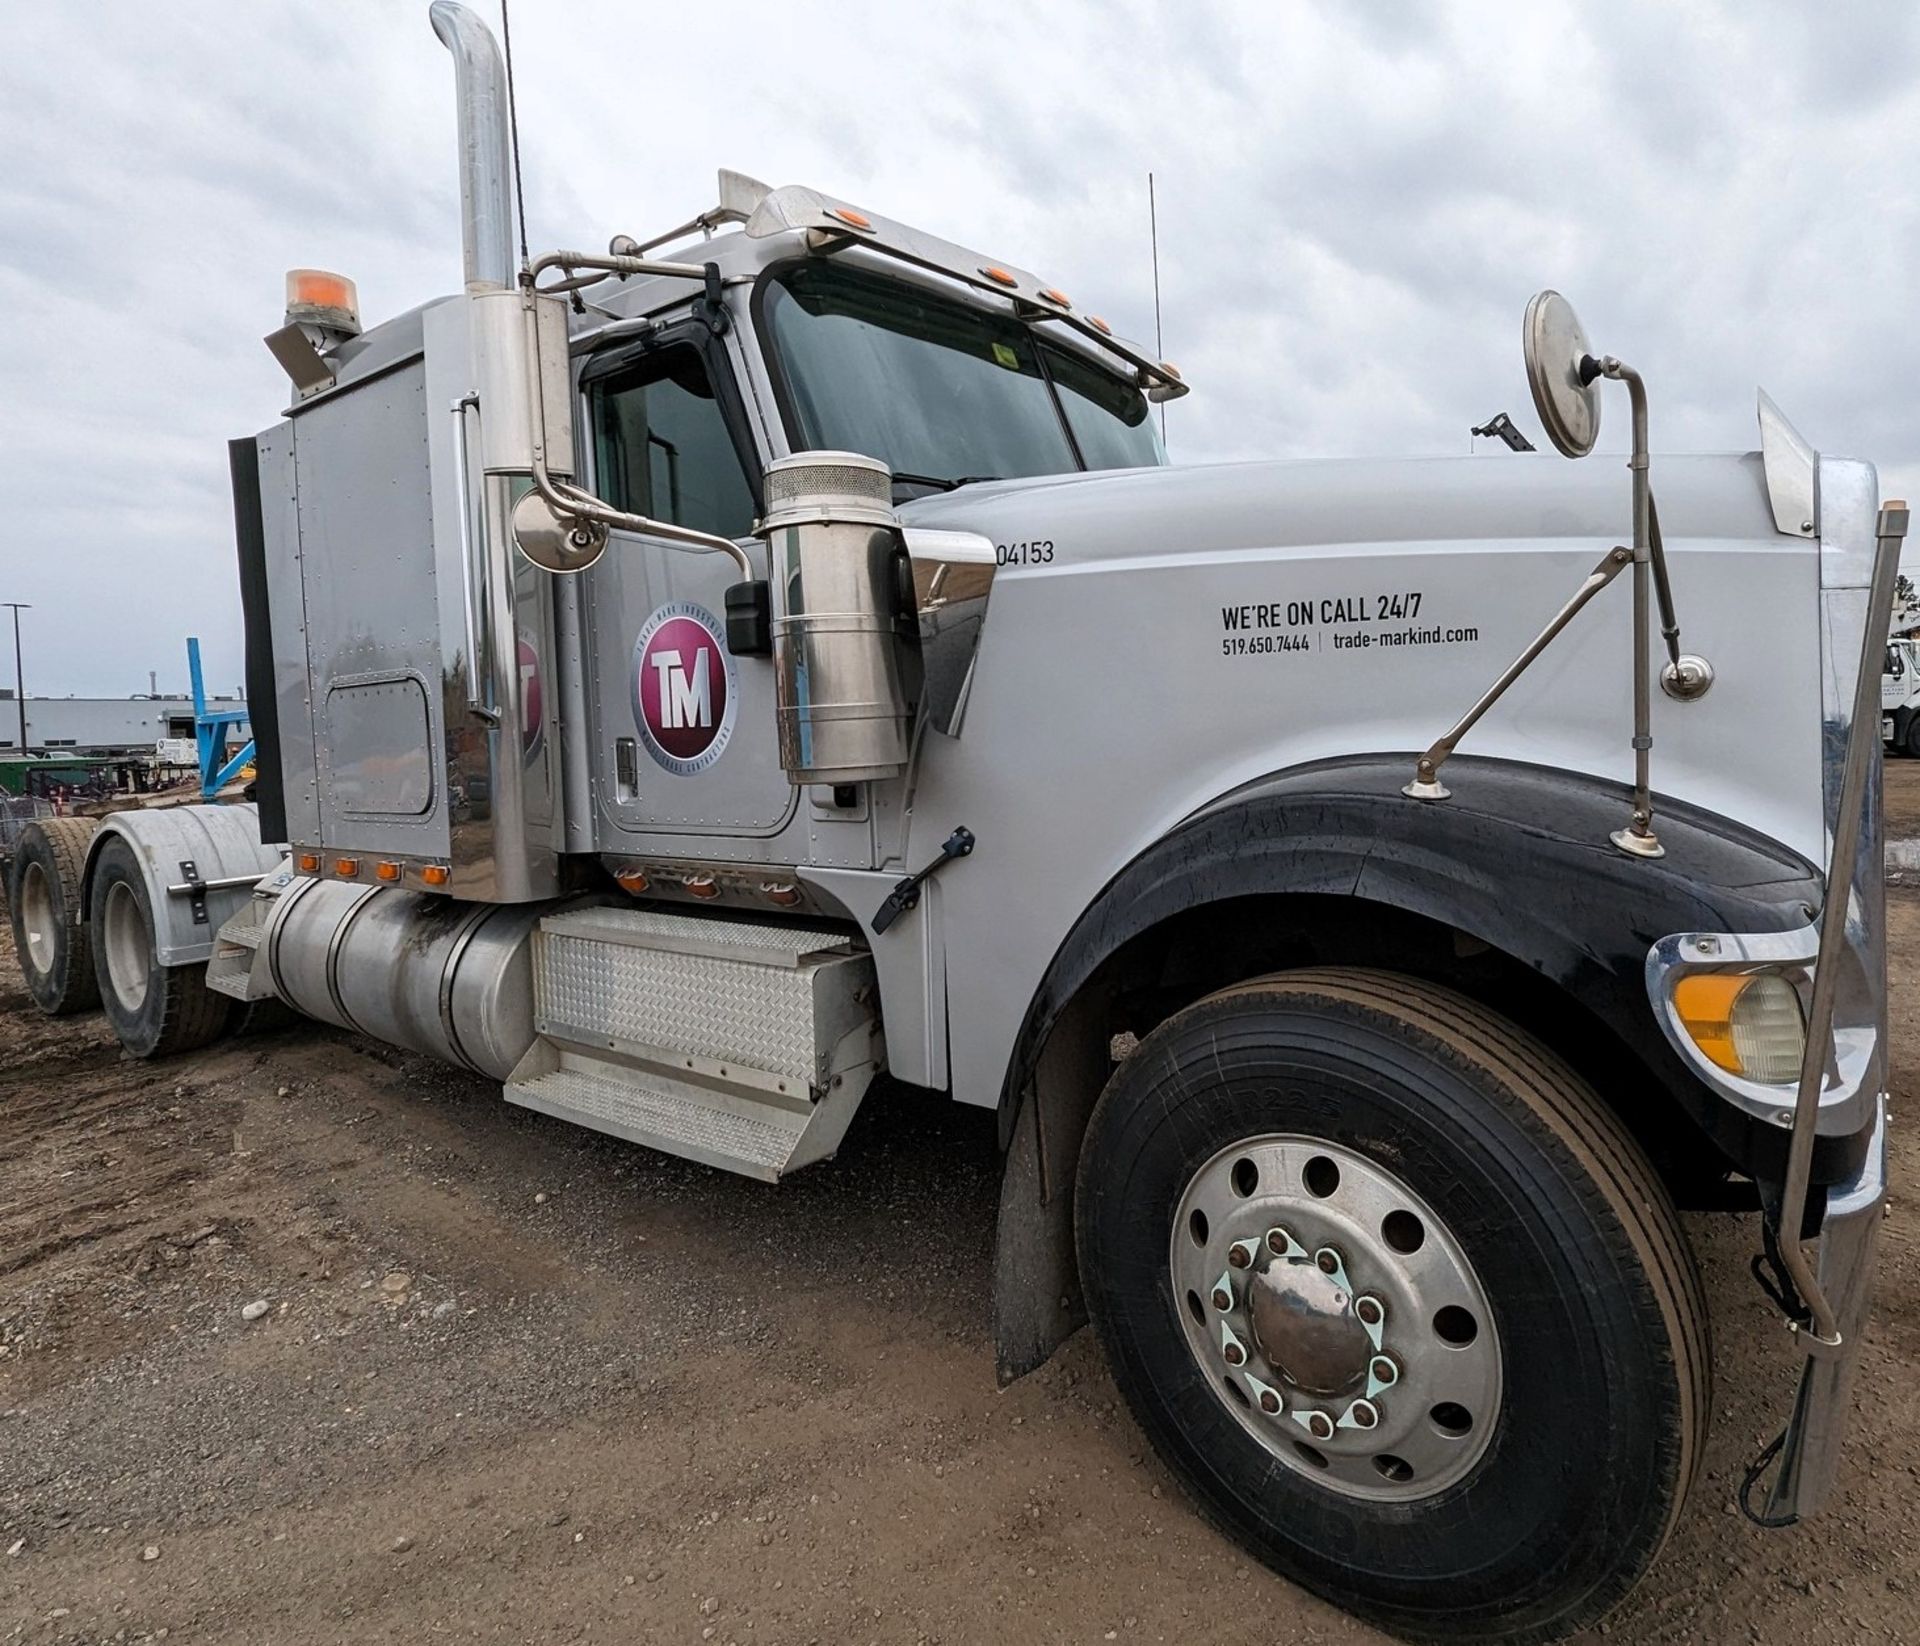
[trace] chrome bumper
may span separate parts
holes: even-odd
[[[1826,1502],[1836,1474],[1849,1410],[1852,1383],[1868,1311],[1887,1187],[1885,1094],[1878,1097],[1868,1152],[1854,1180],[1831,1187],[1817,1252],[1817,1280],[1834,1310],[1840,1343],[1830,1348],[1804,1332],[1797,1334],[1809,1347],[1779,1457],[1779,1465],[1764,1517],[1768,1524],[1788,1525],[1817,1511]]]

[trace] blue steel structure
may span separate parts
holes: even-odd
[[[203,798],[210,801],[255,755],[255,743],[251,737],[229,758],[224,759],[227,728],[248,722],[248,710],[244,705],[233,708],[209,708],[204,690],[198,638],[189,637],[187,643],[198,762]]]

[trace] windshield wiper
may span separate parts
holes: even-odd
[[[991,475],[969,475],[951,478],[896,470],[892,474],[893,485],[913,485],[924,486],[940,492],[949,492],[969,484],[994,481],[1002,477]]]

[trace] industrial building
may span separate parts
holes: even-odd
[[[185,695],[106,697],[42,697],[30,695],[26,699],[26,747],[29,751],[102,756],[141,753],[151,755],[160,739],[186,739],[190,744],[194,736],[194,710],[191,698]],[[11,689],[0,689],[0,751],[17,751],[20,745],[19,705]],[[231,695],[210,698],[210,705],[235,706],[245,700]]]

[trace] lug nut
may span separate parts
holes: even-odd
[[[1390,1386],[1397,1381],[1398,1369],[1394,1361],[1387,1355],[1374,1356],[1370,1364],[1370,1371],[1375,1380],[1384,1386]]]
[[[1259,1395],[1259,1403],[1263,1411],[1269,1414],[1277,1414],[1281,1409],[1281,1401],[1276,1392],[1269,1388],[1263,1388]]]
[[[1212,1301],[1215,1308],[1222,1312],[1229,1312],[1233,1305],[1233,1297],[1231,1292],[1223,1286],[1217,1286],[1212,1293]]]
[[[1245,1362],[1246,1353],[1243,1347],[1236,1341],[1229,1340],[1224,1346],[1223,1351],[1224,1357],[1230,1365],[1239,1366]]]
[[[1363,1296],[1356,1301],[1355,1307],[1356,1313],[1363,1324],[1371,1326],[1380,1324],[1384,1317],[1384,1310],[1379,1300],[1371,1296]]]
[[[1257,1249],[1253,1242],[1243,1240],[1231,1244],[1228,1253],[1228,1262],[1232,1267],[1243,1269],[1250,1267]]]
[[[1355,1427],[1369,1430],[1378,1425],[1379,1417],[1378,1410],[1366,1399],[1357,1399],[1349,1408],[1348,1416]]]
[[[1269,1249],[1274,1255],[1285,1255],[1291,1243],[1291,1237],[1288,1231],[1280,1226],[1267,1231],[1266,1242]]]
[[[1334,1423],[1324,1412],[1314,1411],[1308,1414],[1308,1425],[1310,1433],[1317,1439],[1327,1440],[1332,1438],[1334,1431]]]
[[[1315,1255],[1315,1262],[1322,1272],[1330,1275],[1336,1272],[1341,1266],[1339,1255],[1332,1247],[1323,1247]]]

